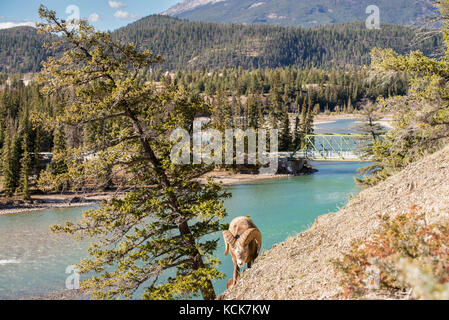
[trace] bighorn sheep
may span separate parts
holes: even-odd
[[[251,219],[246,217],[237,217],[230,223],[229,230],[223,232],[223,235],[226,246],[225,256],[230,250],[234,266],[233,278],[228,282],[227,287],[228,288],[235,284],[238,278],[241,269],[246,263],[250,269],[252,264],[258,256],[261,248],[262,240],[261,232],[259,230]]]

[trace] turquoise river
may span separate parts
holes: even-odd
[[[263,233],[263,250],[268,250],[274,245],[309,228],[318,216],[335,211],[346,203],[351,195],[359,193],[353,178],[357,175],[357,169],[366,165],[366,163],[312,162],[312,166],[320,171],[315,174],[308,176],[294,177],[233,186],[228,189],[234,196],[225,202],[228,213],[227,221],[231,221],[234,217],[250,215]],[[44,295],[65,290],[66,272],[67,266],[79,263],[80,259],[87,257],[87,242],[74,242],[70,239],[50,234],[49,226],[53,224],[62,224],[66,221],[75,221],[86,208],[73,208],[0,216],[0,299],[13,299]],[[339,120],[335,122],[317,125],[316,132],[327,133],[340,133],[353,132],[354,120]],[[220,268],[228,277],[232,277],[233,266],[229,256],[224,257],[224,240],[220,239],[216,257],[222,261]],[[224,291],[227,279],[215,283],[217,293]]]

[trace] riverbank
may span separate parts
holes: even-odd
[[[95,205],[104,200],[112,198],[117,193],[113,192],[108,193],[92,193],[79,195],[71,194],[60,194],[38,195],[33,195],[30,200],[25,201],[18,198],[4,199],[0,200],[0,215],[23,213],[40,211],[44,210],[75,207],[86,207]]]
[[[336,121],[344,119],[350,119],[359,120],[355,123],[357,123],[360,121],[361,124],[363,121],[363,115],[357,114],[328,114],[330,115],[322,114],[318,114],[320,115],[316,115],[314,121],[314,125],[318,125],[323,124],[336,122]],[[392,122],[393,124],[393,115],[391,114],[384,114],[380,120],[376,122],[389,130],[393,127]]]
[[[106,192],[82,194],[62,194],[40,195],[33,195],[30,201],[25,202],[18,199],[4,200],[0,202],[0,215],[25,213],[53,209],[58,209],[74,207],[85,207],[97,205],[102,201],[123,195],[114,191]],[[229,186],[243,184],[252,183],[269,180],[279,180],[288,178],[292,176],[283,174],[277,175],[241,174],[223,171],[214,171],[199,179],[200,182],[205,183],[208,177],[225,186]],[[357,114],[318,114],[315,119],[315,125],[319,125],[325,123],[331,123],[346,119],[361,119],[361,115]],[[391,117],[387,114],[382,121],[384,126],[391,126]]]
[[[269,250],[263,252],[250,269],[245,270],[241,280],[232,288],[224,293],[220,298],[226,300],[298,300],[321,299],[342,299],[342,290],[339,285],[341,279],[329,262],[333,259],[341,258],[343,253],[349,251],[351,243],[354,239],[368,239],[377,230],[382,215],[392,216],[408,212],[410,207],[414,205],[420,206],[425,210],[427,219],[432,222],[449,218],[449,145],[446,148],[415,163],[376,186],[363,191],[338,212],[320,216],[309,230],[275,245]],[[374,294],[371,299],[385,298]]]
[[[319,170],[315,175],[263,181],[255,183],[246,183],[229,186],[229,190],[234,196],[223,202],[229,216],[223,222],[228,223],[238,216],[250,215],[257,223],[264,236],[263,249],[268,250],[275,244],[282,242],[286,237],[308,229],[318,215],[332,211],[348,202],[349,197],[359,191],[354,184],[353,177],[359,167],[365,165],[361,163],[315,163],[310,163]],[[49,233],[48,225],[60,225],[68,221],[77,221],[85,208],[70,208],[68,209],[48,210],[31,214],[23,214],[0,216],[0,240],[3,244],[0,249],[0,259],[15,259],[17,263],[0,266],[0,281],[3,289],[0,293],[0,298],[9,299],[58,300],[62,299],[75,300],[85,298],[70,295],[71,291],[65,290],[66,270],[67,265],[77,264],[81,259],[85,259],[89,240],[79,243],[63,236],[56,236]],[[233,265],[229,255],[224,257],[225,245],[219,233],[216,237],[219,241],[214,257],[222,262],[219,267],[219,271],[227,275],[226,279],[217,281],[214,286],[217,294],[224,293],[228,278],[232,277]],[[140,290],[135,299],[142,297]]]
[[[80,194],[67,193],[61,194],[37,195],[33,195],[29,201],[24,201],[18,198],[6,199],[0,200],[0,215],[26,213],[54,209],[59,209],[81,207],[87,207],[97,205],[103,201],[109,200],[113,198],[119,198],[124,196],[124,192],[112,191],[107,192],[103,192]],[[218,183],[220,183],[224,186],[228,186],[251,183],[269,180],[280,180],[293,176],[291,175],[270,175],[248,174],[239,174],[223,171],[214,171],[200,178],[198,182],[205,183],[209,177],[213,179]]]
[[[314,124],[317,125],[325,123],[331,123],[339,120],[348,119],[362,119],[363,117],[359,114],[319,114],[314,117]]]
[[[198,182],[205,183],[211,177],[215,182],[220,183],[224,186],[229,186],[242,184],[253,183],[261,181],[274,180],[279,180],[287,178],[293,175],[270,175],[248,174],[241,174],[223,171],[215,171],[207,174],[200,178]]]

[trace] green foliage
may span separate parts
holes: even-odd
[[[283,115],[282,125],[282,129],[280,134],[279,145],[279,151],[291,151],[292,147],[292,140],[293,140],[291,132],[290,121],[288,112],[284,112]]]
[[[53,38],[46,35],[39,35],[36,29],[31,27],[18,27],[10,29],[0,30],[0,72],[11,73],[19,73],[38,72],[41,68],[41,62],[51,55],[56,53],[42,46],[44,42],[52,40]]]
[[[41,169],[40,152],[47,152],[51,150],[51,130],[44,130],[41,124],[32,125],[31,122],[38,110],[42,111],[47,110],[48,104],[45,97],[40,95],[38,86],[35,84],[25,86],[13,77],[13,81],[0,92],[0,126],[2,129],[0,136],[0,144],[2,147],[2,174],[3,186],[7,196],[11,196],[15,193],[21,191],[24,198],[28,198],[32,186]]]
[[[31,173],[32,159],[31,155],[29,151],[29,138],[26,129],[23,136],[22,145],[22,149],[23,153],[22,157],[20,161],[21,168],[20,169],[20,186],[24,200],[29,200],[30,198],[29,177]]]
[[[441,42],[440,36],[432,37],[421,42],[415,42],[416,30],[407,27],[384,24],[381,30],[368,30],[363,22],[340,24],[311,29],[295,28],[288,28],[277,26],[253,25],[247,26],[234,24],[230,25],[221,25],[203,22],[193,22],[162,16],[150,16],[113,32],[114,39],[121,39],[139,44],[142,48],[160,52],[165,61],[162,67],[166,70],[199,69],[220,69],[224,67],[241,67],[245,69],[286,67],[307,68],[325,68],[370,65],[370,50],[374,47],[391,48],[403,54],[418,49],[430,55],[435,53],[435,49]]]
[[[248,70],[232,68],[215,71],[200,70],[192,71],[181,71],[169,74],[158,72],[148,73],[148,69],[143,69],[137,77],[140,83],[155,80],[165,84],[170,83],[204,97],[211,107],[203,115],[211,115],[217,128],[240,128],[245,130],[249,127],[257,129],[268,125],[282,128],[286,118],[286,112],[293,113],[306,112],[302,117],[292,134],[293,144],[297,149],[303,138],[301,132],[311,132],[303,129],[308,108],[313,106],[313,113],[326,110],[334,110],[350,101],[357,106],[367,98],[373,100],[379,96],[398,95],[405,95],[407,79],[404,73],[399,73],[388,80],[371,76],[365,69],[342,70],[298,69],[289,68]],[[41,191],[78,191],[114,188],[127,184],[110,165],[106,165],[94,174],[81,179],[78,170],[68,168],[70,162],[79,163],[82,156],[74,152],[71,161],[63,157],[72,147],[76,148],[85,143],[95,144],[96,140],[108,141],[107,131],[113,129],[108,123],[90,123],[80,129],[66,124],[57,125],[52,119],[62,112],[65,97],[63,93],[49,95],[39,92],[39,86],[33,82],[28,86],[24,86],[19,80],[21,76],[10,76],[11,84],[4,89],[1,101],[0,125],[5,127],[8,115],[18,122],[28,113],[33,125],[28,136],[30,140],[29,149],[32,154],[31,180]],[[53,152],[52,162],[45,171],[41,171],[43,164],[39,156],[40,152]],[[0,133],[0,144],[4,134],[3,129]],[[291,141],[288,136],[284,141]]]
[[[446,299],[449,295],[449,253],[447,249],[449,244],[449,224],[445,221],[441,222],[429,223],[425,213],[419,208],[412,206],[408,214],[401,214],[391,218],[383,215],[380,228],[370,239],[365,241],[357,240],[352,243],[351,250],[344,254],[344,258],[333,261],[337,273],[342,276],[341,284],[346,298],[358,298],[369,297],[370,292],[380,296],[403,298],[430,299]]]
[[[2,166],[3,184],[3,188],[5,193],[7,197],[11,197],[14,193],[17,186],[16,181],[17,177],[15,176],[14,167],[13,169],[14,164],[12,160],[12,141],[11,132],[10,128],[6,128],[3,142],[2,155]]]
[[[365,177],[361,178],[355,178],[355,180],[360,187],[368,187],[374,185],[382,178],[387,178],[381,175],[385,172],[383,166],[379,165],[378,161],[382,157],[388,156],[387,150],[380,150],[386,145],[385,142],[381,136],[385,135],[386,129],[380,124],[378,122],[381,118],[381,113],[378,109],[378,106],[370,101],[366,101],[361,108],[360,113],[363,117],[364,122],[356,127],[359,132],[370,135],[363,147],[361,147],[358,151],[363,158],[368,159],[374,158],[374,163],[358,170]]]
[[[240,25],[223,25],[201,22],[193,22],[162,16],[149,16],[111,33],[113,39],[135,43],[142,50],[149,49],[162,55],[165,61],[160,67],[164,70],[207,69],[235,68],[240,66],[245,69],[286,67],[305,68],[344,68],[370,64],[370,52],[373,47],[391,48],[402,54],[415,50],[421,50],[427,55],[434,55],[441,46],[441,35],[436,35],[421,41],[416,41],[417,31],[410,27],[383,24],[381,30],[368,30],[364,23],[354,22],[310,29],[257,25],[248,26]],[[0,30],[0,70],[11,73],[40,71],[42,61],[50,55],[60,56],[66,47],[49,49],[42,46],[51,36],[39,35],[30,28]],[[57,41],[58,37],[52,37],[51,40]]]
[[[68,128],[77,139],[64,146],[63,132],[59,130],[55,136],[55,150],[60,152],[61,157],[54,160],[65,162],[67,171],[58,176],[69,177],[74,188],[81,188],[97,176],[124,175],[124,184],[130,190],[125,197],[102,203],[100,209],[85,212],[78,222],[52,227],[53,232],[61,232],[95,239],[89,248],[90,257],[79,264],[82,273],[94,272],[93,277],[82,282],[82,287],[99,299],[131,298],[140,287],[144,290],[143,299],[170,299],[195,297],[201,294],[204,299],[214,299],[216,295],[211,281],[224,277],[217,269],[218,261],[211,259],[219,239],[207,237],[223,229],[220,222],[226,215],[222,200],[229,196],[220,186],[210,181],[203,186],[195,179],[211,169],[207,166],[175,165],[170,161],[170,153],[174,143],[169,138],[175,128],[191,129],[195,118],[210,111],[200,98],[166,81],[157,86],[151,82],[140,81],[138,75],[162,60],[149,50],[139,51],[134,44],[114,41],[108,33],[97,32],[83,20],[77,28],[69,28],[67,23],[56,18],[56,13],[41,6],[39,13],[46,23],[40,25],[41,32],[62,34],[61,43],[68,47],[60,59],[50,58],[39,75],[39,80],[43,85],[42,94],[59,95],[61,109],[50,118],[56,128]]]
[[[444,24],[442,30],[444,36],[446,55],[440,59],[428,58],[421,51],[416,51],[404,56],[397,53],[390,49],[386,50],[372,49],[372,64],[371,68],[374,74],[387,80],[394,74],[405,72],[409,75],[409,95],[389,98],[385,100],[380,99],[378,108],[386,111],[394,112],[394,128],[388,133],[384,142],[375,145],[373,151],[375,158],[375,167],[366,180],[369,186],[393,174],[410,163],[420,159],[423,155],[434,152],[449,142],[449,59],[449,54],[447,50],[449,43],[449,17],[447,13],[449,6],[449,1],[445,0],[438,2]]]
[[[349,71],[333,69],[329,70],[313,69],[297,69],[289,68],[244,70],[240,68],[224,69],[217,71],[196,70],[192,71],[180,71],[170,76],[171,82],[189,89],[211,101],[213,118],[227,123],[229,127],[250,128],[258,128],[264,126],[283,128],[285,123],[286,113],[304,113],[303,118],[307,116],[308,108],[312,109],[311,115],[327,110],[335,110],[349,102],[351,112],[354,111],[352,103],[357,107],[369,100],[375,100],[378,96],[401,95],[406,95],[407,78],[405,74],[398,74],[392,77],[387,81],[373,77],[365,70],[356,69]],[[162,81],[166,81],[165,74],[142,76]],[[349,108],[342,108],[347,112]],[[235,121],[230,121],[231,116]],[[306,119],[301,120],[305,124]]]

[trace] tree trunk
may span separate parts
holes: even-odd
[[[131,108],[126,107],[126,113],[133,123],[136,131],[138,132],[140,142],[144,150],[146,156],[154,167],[156,173],[159,178],[162,185],[166,188],[170,188],[171,184],[165,172],[160,167],[160,161],[156,156],[144,134],[144,132],[140,123],[130,109]],[[188,225],[187,219],[178,222],[178,228],[180,233],[186,241],[186,246],[194,250],[195,255],[190,257],[194,260],[193,266],[193,270],[197,270],[204,267],[204,263],[200,254],[196,248],[194,237]],[[205,300],[216,300],[216,294],[212,282],[208,279],[206,282],[206,288],[201,288],[201,294]],[[179,217],[183,217],[182,213],[179,210],[178,202],[175,196],[169,196],[169,202],[172,209]]]

